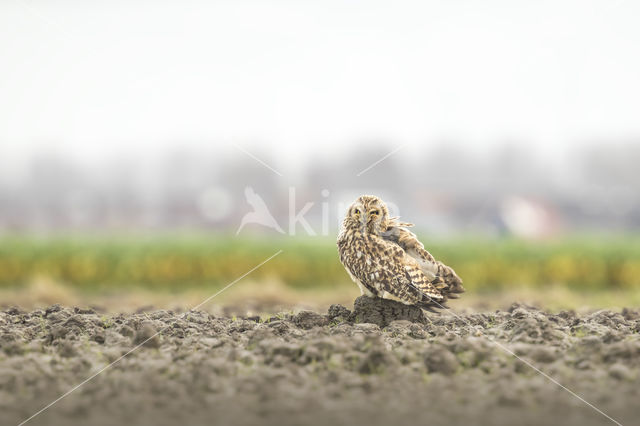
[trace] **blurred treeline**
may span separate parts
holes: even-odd
[[[238,149],[211,151],[181,148],[173,152],[150,152],[142,157],[106,158],[96,164],[80,161],[69,155],[41,152],[18,167],[0,155],[0,233],[117,232],[159,232],[189,229],[235,233],[243,216],[253,210],[246,200],[245,189],[250,186],[264,201],[276,221],[285,228],[291,216],[290,203],[296,213],[308,202],[314,203],[304,217],[319,235],[325,220],[329,223],[331,234],[335,235],[347,206],[359,195],[369,193],[381,196],[388,204],[398,206],[393,212],[427,232],[444,236],[461,234],[510,235],[522,237],[545,237],[570,232],[637,232],[640,226],[640,175],[636,170],[640,157],[640,147],[637,143],[603,142],[577,147],[559,158],[538,152],[534,146],[510,144],[477,152],[453,143],[438,143],[422,147],[408,147],[388,156],[398,145],[381,141],[361,144],[344,155],[314,156],[310,161],[296,160],[299,169],[262,146],[251,150],[256,156],[284,173],[286,180]],[[261,231],[260,226],[251,226],[242,232]],[[372,163],[377,165],[360,176]],[[295,190],[295,202],[290,194],[291,188]],[[328,204],[327,214],[323,210],[323,202]]]
[[[65,237],[41,239],[34,237],[6,237],[0,240],[0,287],[22,286],[36,279],[45,278],[86,290],[122,290],[132,287],[177,291],[195,287],[220,287],[238,278],[281,249],[283,253],[253,272],[248,279],[256,281],[278,280],[293,288],[302,289],[333,288],[344,285],[352,285],[339,261],[333,238],[268,238],[264,237],[240,238],[223,235],[192,236],[158,235],[147,237]],[[453,266],[463,280],[468,291],[496,290],[516,286],[542,287],[557,284],[583,290],[640,289],[640,237],[577,237],[540,241],[486,238],[433,241],[423,238],[428,248],[436,257]]]

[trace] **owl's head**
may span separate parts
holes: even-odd
[[[384,202],[378,197],[370,195],[362,195],[355,200],[348,209],[344,224],[347,227],[353,229],[359,229],[363,232],[379,235],[387,230],[387,223],[389,216],[388,208]]]

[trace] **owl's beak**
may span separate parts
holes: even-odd
[[[361,214],[360,221],[363,226],[366,226],[368,219],[366,211]]]

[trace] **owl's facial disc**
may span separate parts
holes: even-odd
[[[387,216],[388,216],[386,206],[378,197],[370,196],[361,196],[351,205],[349,212],[349,216],[352,222],[352,226],[355,225],[366,233],[379,234],[386,229],[385,225]]]

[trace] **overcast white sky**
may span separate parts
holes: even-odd
[[[549,152],[597,138],[640,138],[640,2],[631,1],[388,1],[129,1],[1,0],[0,7],[0,155],[8,164],[43,150],[95,161],[111,154],[161,152],[181,142],[204,148],[224,138],[249,146],[261,140],[275,156],[293,160],[306,154],[347,148],[357,140],[380,138],[399,144],[419,145],[452,138],[480,150],[507,140],[522,141]]]

